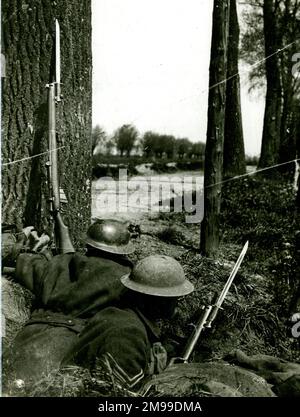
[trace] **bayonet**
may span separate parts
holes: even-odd
[[[226,298],[228,292],[237,273],[248,249],[248,246],[249,242],[247,241],[244,246],[241,252],[237,261],[234,266],[228,279],[219,297],[214,305],[207,321],[206,328],[210,328],[217,315],[218,311],[221,307],[225,298]]]
[[[60,28],[57,18],[55,21],[55,76],[56,96],[56,100],[57,102],[61,101],[61,68],[60,47]]]
[[[194,330],[187,343],[183,353],[182,357],[172,358],[170,362],[169,366],[179,362],[187,363],[198,341],[201,334],[205,328],[211,328],[212,324],[221,308],[236,275],[247,251],[249,242],[247,241],[242,250],[221,293],[214,303],[210,305],[203,307],[203,312],[200,318],[197,323],[194,327]]]

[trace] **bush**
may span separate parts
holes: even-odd
[[[221,225],[224,241],[242,243],[249,239],[250,244],[248,255],[256,270],[269,278],[274,296],[274,303],[279,305],[279,314],[288,316],[290,303],[297,284],[296,276],[297,264],[295,257],[295,235],[299,221],[295,208],[295,193],[291,183],[283,180],[270,180],[258,176],[237,181],[226,183],[222,191]]]

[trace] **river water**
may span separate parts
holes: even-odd
[[[157,174],[143,170],[143,175],[127,178],[127,171],[121,169],[118,180],[108,177],[102,178],[92,182],[92,218],[112,218],[133,221],[156,216],[160,211],[169,212],[171,205],[176,212],[184,211],[194,213],[194,216],[190,216],[186,223],[198,223],[202,220],[204,208],[203,203],[203,183],[204,179],[203,172],[193,171],[185,171],[168,174]],[[247,173],[252,174],[256,171],[254,166],[247,166]],[[197,191],[192,202],[192,191]]]
[[[188,171],[164,174],[155,174],[143,175],[132,177],[126,177],[126,171],[121,172],[120,178],[116,180],[106,177],[92,182],[92,217],[113,218],[123,220],[139,220],[145,217],[155,216],[161,211],[169,212],[172,201],[177,211],[180,211],[180,206],[192,210],[192,204],[191,197],[192,191],[197,191],[201,197],[203,189],[203,173],[196,171]]]

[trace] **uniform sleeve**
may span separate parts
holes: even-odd
[[[120,385],[128,389],[138,388],[146,373],[151,348],[145,327],[133,312],[129,312],[112,307],[109,307],[96,314],[83,331],[80,336],[77,344],[65,359],[66,365],[73,356],[76,363],[87,367],[96,372],[103,368],[111,381],[112,379]]]
[[[24,286],[32,292],[38,297],[41,295],[43,280],[48,263],[48,257],[42,254],[33,254],[25,253],[18,256],[16,266],[16,278],[17,282]]]
[[[149,352],[149,347],[147,341],[143,332],[136,328],[132,329],[129,328],[119,329],[118,333],[114,332],[110,335],[109,341],[103,347],[99,346],[97,354],[98,362],[100,361],[107,373],[111,374],[120,385],[128,389],[134,389],[139,388],[140,384],[145,376],[145,371],[147,367]]]

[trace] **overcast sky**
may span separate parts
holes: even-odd
[[[148,130],[153,130],[160,133],[169,133],[179,137],[186,137],[193,141],[206,141],[208,86],[208,75],[210,52],[212,17],[212,0],[92,0],[93,24],[93,125],[99,124],[110,134],[124,123],[133,123],[141,134]],[[242,109],[246,154],[257,155],[260,149],[264,104],[263,95],[248,96],[247,75],[241,77],[242,91]]]

